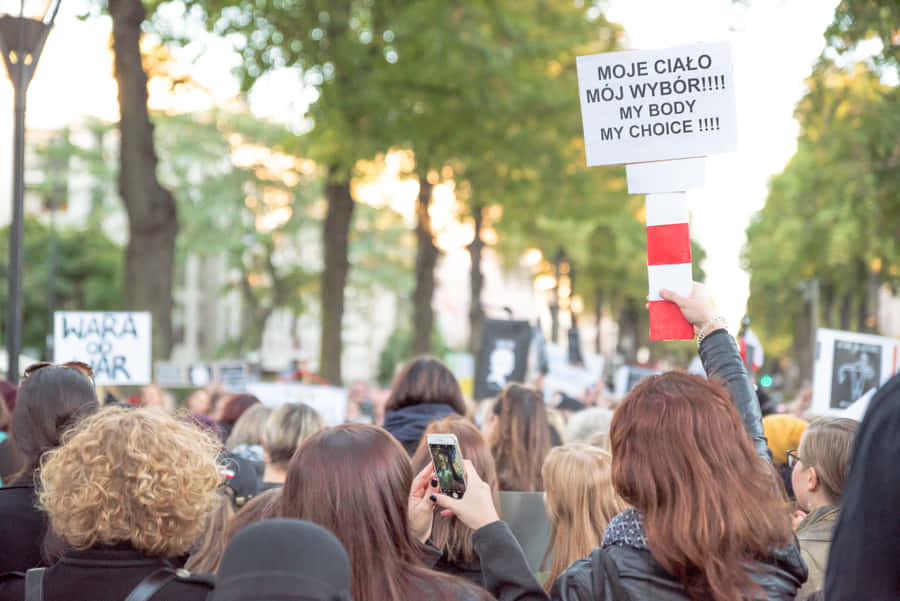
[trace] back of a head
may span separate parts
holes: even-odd
[[[812,421],[805,430],[798,449],[798,456],[814,468],[825,493],[832,503],[837,504],[840,500],[851,462],[853,441],[859,424],[856,420],[836,417],[822,417]]]
[[[325,427],[324,421],[319,413],[307,405],[300,403],[288,403],[276,408],[267,419],[263,431],[262,443],[272,463],[277,465],[286,466],[296,450],[305,439]]]
[[[569,442],[589,444],[609,451],[609,429],[613,414],[613,410],[603,407],[590,407],[572,415],[566,426],[566,438]]]
[[[586,556],[601,543],[603,533],[610,520],[626,507],[612,486],[611,471],[612,456],[605,450],[579,443],[571,443],[551,449],[543,463],[542,476],[546,494],[545,500],[552,529],[552,536],[545,558],[552,552],[553,559],[549,574],[545,579],[545,587],[548,592],[558,576],[573,562]]]
[[[840,514],[835,528],[829,553],[825,584],[825,597],[830,601],[884,600],[900,598],[900,497],[900,480],[897,476],[897,459],[900,455],[900,376],[895,376],[876,392],[858,429],[853,446],[850,469],[842,492]]]
[[[235,423],[234,427],[226,442],[226,449],[232,451],[237,447],[241,445],[260,445],[262,441],[265,424],[273,409],[261,404],[255,404],[246,410]]]
[[[268,489],[250,500],[233,515],[226,526],[225,533],[225,539],[226,545],[239,532],[250,525],[279,516],[280,510],[282,489],[280,487]]]
[[[435,585],[435,597],[440,597],[441,583],[447,584],[449,580],[422,567],[419,547],[410,534],[407,513],[407,505],[413,474],[408,455],[400,444],[386,431],[378,427],[360,424],[346,424],[317,432],[305,441],[291,460],[282,494],[281,516],[308,520],[326,528],[335,534],[347,550],[353,570],[353,598],[397,601],[423,596],[422,586]]]
[[[775,464],[779,465],[787,463],[787,451],[797,449],[803,434],[808,425],[806,421],[792,414],[766,414],[762,419],[764,433]]]
[[[128,409],[111,406],[87,417],[66,433],[63,445],[47,453],[42,465],[40,501],[49,516],[52,528],[69,546],[78,549],[113,545],[124,542],[149,555],[171,557],[185,554],[202,530],[207,512],[213,508],[220,479],[217,464],[218,447],[211,438],[190,424],[153,409]]]
[[[471,421],[461,416],[450,416],[431,423],[426,430],[421,442],[412,459],[413,472],[417,473],[432,461],[426,441],[427,434],[454,434],[457,438],[463,458],[472,461],[477,473],[492,489],[495,508],[499,509],[499,485],[494,461],[487,444],[480,431]],[[432,543],[447,554],[448,560],[452,562],[472,562],[478,558],[471,540],[472,530],[467,527],[454,516],[445,517],[437,513],[434,518],[431,537]]]
[[[465,415],[466,409],[462,393],[456,378],[447,366],[435,357],[418,357],[407,362],[395,376],[386,405],[387,409],[395,410],[414,405],[425,404],[442,404],[450,406],[458,415]]]
[[[217,573],[217,586],[211,597],[212,601],[350,601],[352,575],[348,556],[340,542],[333,534],[318,525],[305,521],[281,518],[268,520],[251,525],[236,534],[226,549]]]
[[[504,389],[495,405],[494,412],[497,419],[489,442],[496,464],[501,490],[514,491],[542,491],[541,470],[544,460],[551,447],[550,429],[545,406],[542,395],[532,388],[517,384],[510,384]]]
[[[694,596],[705,596],[717,601],[740,598],[741,593],[758,589],[741,565],[752,558],[770,556],[774,550],[790,544],[792,531],[769,464],[757,455],[728,392],[721,386],[685,372],[670,372],[645,379],[636,386],[615,412],[610,431],[614,485],[621,498],[641,513],[652,556]]]
[[[38,468],[43,454],[59,445],[63,432],[79,420],[97,409],[98,403],[93,383],[89,377],[76,368],[62,366],[48,365],[33,371],[24,379],[18,392],[16,405],[12,420],[12,436],[15,446],[25,466],[18,476],[22,477]]]
[[[245,393],[232,395],[225,401],[220,422],[234,425],[246,411],[255,405],[262,403],[255,395]]]

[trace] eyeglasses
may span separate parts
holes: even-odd
[[[24,371],[23,380],[26,380],[36,372],[46,367],[63,367],[73,369],[77,371],[89,379],[94,386],[94,375],[91,365],[78,361],[70,361],[60,364],[54,364],[50,362],[40,362],[29,365]]]
[[[796,464],[801,462],[810,465],[801,459],[797,454],[795,449],[786,451],[787,461],[789,468],[793,469]]]

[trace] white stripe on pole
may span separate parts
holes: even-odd
[[[686,192],[672,192],[649,194],[645,195],[646,207],[646,223],[648,227],[652,226],[682,223],[687,223],[689,219],[689,210]]]
[[[691,263],[681,263],[683,264],[660,265],[648,266],[649,292],[649,300],[654,301],[659,300],[663,300],[659,295],[659,290],[663,288],[671,290],[681,295],[686,296],[690,294],[692,286],[692,267]]]

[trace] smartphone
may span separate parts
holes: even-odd
[[[441,493],[458,499],[462,497],[466,489],[465,471],[462,456],[456,436],[452,434],[427,434],[427,443],[432,460]]]

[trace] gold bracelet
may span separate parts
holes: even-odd
[[[710,327],[715,325],[717,321],[723,328],[727,328],[727,323],[725,319],[722,315],[716,315],[711,319],[701,328],[697,338],[697,343],[698,349],[702,342],[710,332]]]

